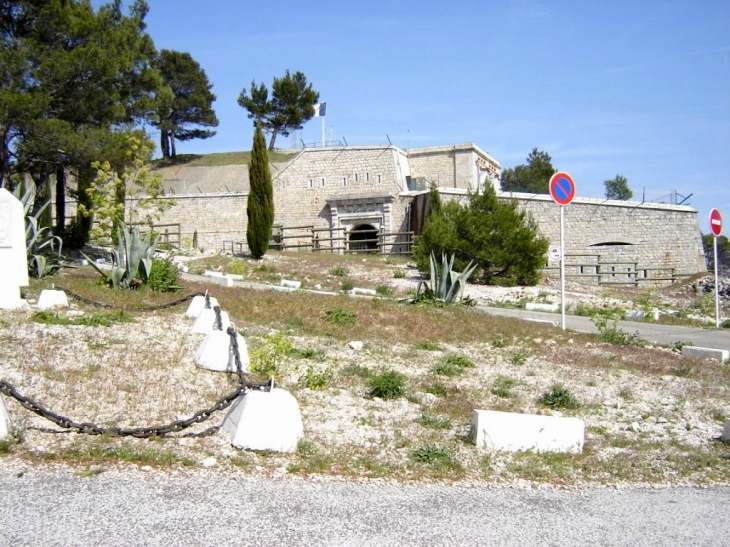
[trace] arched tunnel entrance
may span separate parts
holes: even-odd
[[[372,224],[361,224],[353,227],[348,234],[348,249],[351,251],[378,251],[378,231]]]

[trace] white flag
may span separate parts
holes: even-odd
[[[313,105],[314,111],[314,117],[324,117],[326,114],[326,101],[324,102]]]

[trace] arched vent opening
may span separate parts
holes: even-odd
[[[617,241],[612,241],[614,242],[603,242],[592,244],[591,243],[590,247],[597,247],[614,246],[629,245],[633,245],[633,243]]]

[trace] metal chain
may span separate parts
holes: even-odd
[[[199,292],[191,294],[172,302],[155,306],[120,308],[113,305],[94,301],[77,294],[67,289],[57,286],[56,289],[61,290],[74,299],[81,301],[87,304],[108,309],[123,309],[127,311],[151,311],[169,308],[173,307],[188,301],[197,296],[202,296],[206,293]]]
[[[146,438],[156,436],[163,436],[169,433],[177,432],[207,420],[216,412],[230,406],[235,399],[244,394],[248,389],[271,391],[274,387],[274,377],[270,377],[268,382],[247,382],[240,355],[235,328],[231,324],[226,331],[229,335],[239,381],[239,385],[236,390],[222,397],[212,406],[197,412],[190,418],[182,420],[178,420],[162,426],[130,428],[104,427],[88,422],[78,423],[67,417],[54,413],[33,399],[22,395],[13,385],[6,381],[0,381],[0,393],[15,399],[25,408],[65,429],[74,429],[81,433],[96,435],[125,436],[130,436],[138,438]],[[220,323],[220,307],[216,306],[216,323],[219,324],[218,330],[222,330]],[[188,296],[181,302],[203,293]]]
[[[215,319],[213,327],[213,330],[222,331],[222,321],[221,310],[220,306],[215,306],[214,309],[215,315]]]
[[[211,307],[211,303],[210,296],[207,290],[205,292],[205,309],[210,309]]]

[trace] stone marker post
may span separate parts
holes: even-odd
[[[0,188],[0,309],[14,309],[28,305],[20,296],[20,287],[29,285],[25,233],[25,223],[23,207],[20,201],[4,188]]]

